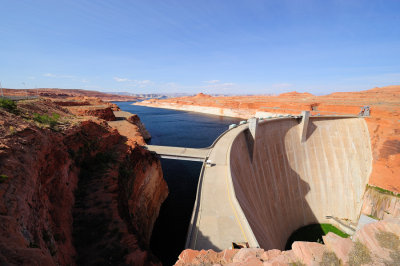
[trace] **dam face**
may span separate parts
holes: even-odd
[[[284,249],[287,240],[292,233],[299,228],[309,224],[318,223],[330,223],[348,232],[348,227],[357,223],[362,205],[362,198],[372,167],[372,159],[369,135],[366,123],[363,118],[319,117],[310,117],[305,141],[301,142],[302,126],[298,119],[289,118],[264,121],[259,123],[254,140],[248,129],[243,130],[234,138],[230,148],[228,168],[233,185],[236,198],[261,248],[268,249]]]

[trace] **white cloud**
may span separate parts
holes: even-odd
[[[69,75],[61,75],[50,73],[46,73],[42,75],[45,77],[58,78],[64,78],[71,79],[75,78],[75,76]]]
[[[144,88],[146,87],[154,84],[155,83],[150,80],[136,80],[125,78],[117,77],[112,78],[117,82],[122,82],[126,83],[126,86],[131,87],[135,87]]]
[[[118,82],[125,82],[130,81],[130,80],[126,78],[114,77],[113,79]]]
[[[213,84],[218,83],[221,81],[219,80],[210,80],[208,81],[203,81],[204,83]]]
[[[229,88],[235,86],[236,84],[231,82],[227,82],[225,83],[220,83],[208,85],[207,84],[206,88],[212,88],[216,89]]]
[[[136,83],[139,84],[143,84],[141,85],[153,83],[149,80],[145,80],[139,81],[135,80]]]
[[[221,86],[228,87],[236,85],[235,83],[224,83],[220,85],[223,85]]]

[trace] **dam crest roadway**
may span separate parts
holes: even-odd
[[[199,149],[146,145],[147,149],[158,153],[162,158],[190,160],[202,160],[203,164],[198,183],[196,199],[187,235],[185,248],[198,250],[205,249],[221,250],[231,248],[233,243],[247,243],[251,247],[260,247],[264,249],[284,249],[287,240],[292,233],[301,227],[315,223],[329,223],[352,235],[359,220],[363,194],[372,168],[372,158],[368,128],[363,118],[356,116],[310,116],[308,112],[303,112],[301,116],[278,117],[265,120],[254,118],[226,131],[208,148]]]

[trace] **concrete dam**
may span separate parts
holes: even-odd
[[[200,175],[196,200],[186,242],[186,248],[223,250],[232,247],[232,243],[247,242],[250,247],[260,247],[264,249],[284,249],[289,236],[296,230],[306,225],[318,223],[330,223],[351,234],[354,230],[359,219],[363,196],[372,168],[372,158],[368,128],[362,117],[318,116],[309,117],[305,115],[301,117],[286,117],[250,122],[229,130],[219,137],[210,148]]]
[[[280,119],[262,123],[257,131],[254,147],[253,154],[248,152],[248,130],[241,131],[233,141],[231,146],[229,167],[237,199],[260,246],[265,249],[279,248],[283,249],[288,238],[296,229],[309,224],[318,223],[331,223],[346,231],[351,225],[357,223],[362,204],[362,198],[372,167],[372,159],[368,129],[363,118],[333,118],[313,117],[309,121],[305,141],[301,141],[302,127],[296,119]]]

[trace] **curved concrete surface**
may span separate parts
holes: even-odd
[[[230,146],[233,140],[242,129],[237,128],[225,132],[210,148],[210,152],[207,157],[213,164],[208,168],[203,164],[199,180],[197,195],[192,217],[191,224],[189,228],[185,248],[195,249],[199,250],[204,249],[211,249],[219,251],[231,247],[233,242],[248,242],[253,246],[258,246],[257,242],[238,203],[234,194],[233,187],[228,170],[229,152]]]
[[[210,150],[208,157],[213,163],[212,167],[203,167],[199,180],[197,197],[185,248],[219,250],[230,248],[233,242],[248,242],[252,247],[259,246],[265,249],[279,248],[284,249],[288,237],[297,229],[310,223],[331,223],[347,231],[356,225],[360,213],[362,198],[372,167],[372,159],[368,129],[363,118],[325,117],[310,117],[305,141],[301,141],[303,129],[299,119],[293,118],[283,118],[273,119],[259,123],[254,140],[246,124],[225,132]]]
[[[248,130],[242,131],[235,139],[232,144],[230,156],[230,165],[231,177],[234,185],[236,196],[258,242],[262,248],[267,249],[277,248],[283,249],[288,238],[293,231],[303,226],[314,223],[331,223],[344,229],[346,224],[350,227],[357,223],[362,205],[362,198],[372,167],[372,159],[368,129],[363,118],[341,118],[311,117],[307,129],[306,141],[301,142],[302,127],[296,119],[281,119],[273,120],[259,124],[252,155],[249,151],[249,143]]]

